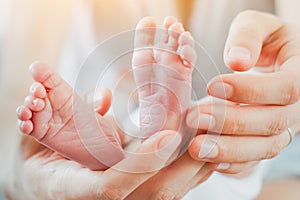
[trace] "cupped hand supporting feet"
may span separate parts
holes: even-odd
[[[31,188],[20,186],[23,190],[19,192],[24,198],[37,199],[41,198],[48,199],[78,199],[82,198],[95,199],[178,199],[182,197],[191,189],[206,180],[213,173],[204,163],[192,159],[187,152],[170,166],[164,166],[181,143],[181,135],[175,132],[178,120],[170,125],[164,127],[172,130],[156,133],[139,146],[136,152],[128,157],[122,159],[121,145],[113,133],[111,128],[102,117],[96,116],[101,128],[101,132],[89,123],[95,116],[95,112],[73,92],[72,88],[68,85],[50,68],[42,64],[35,63],[31,68],[32,75],[36,83],[32,86],[31,91],[24,104],[17,109],[20,130],[24,133],[22,144],[22,162],[19,179],[31,183],[36,183],[37,187]],[[180,119],[189,106],[191,75],[196,57],[193,47],[193,41],[189,33],[183,31],[181,25],[172,17],[166,17],[165,22],[165,39],[163,43],[165,47],[151,51],[150,55],[155,55],[155,60],[149,60],[152,72],[161,73],[164,78],[158,79],[154,76],[149,77],[153,80],[157,80],[164,86],[177,86],[173,94],[169,93],[163,88],[154,96],[166,99],[162,102],[158,101],[165,109],[167,115],[175,115]],[[147,41],[142,39],[147,33],[144,28],[154,23],[152,18],[145,18],[139,23],[136,33],[136,47],[143,47]],[[121,161],[108,169],[94,157],[93,150],[97,153],[107,153],[117,155]],[[87,150],[83,144],[79,142],[83,137],[90,138],[90,132],[97,132],[91,144],[92,149]],[[77,164],[72,159],[93,169],[105,168],[107,170],[94,172]],[[138,63],[139,53],[135,52],[133,61],[138,69],[145,62]],[[137,85],[141,84],[145,77],[135,72]],[[152,92],[141,88],[139,97],[147,99],[148,95],[143,96],[143,91]],[[54,150],[47,149],[26,135],[34,137],[37,141]],[[157,63],[166,67],[161,71],[154,67]],[[173,95],[177,96],[178,100],[175,105],[171,104]],[[103,140],[111,142],[103,146]],[[80,109],[70,107],[73,103]],[[61,156],[54,151],[71,159],[69,160]],[[154,35],[150,35],[150,41],[154,40]],[[176,53],[165,52],[164,48]],[[147,104],[141,108],[147,111]],[[145,55],[149,52],[141,51],[140,53]],[[153,126],[152,133],[157,127]],[[83,130],[83,134],[77,133]],[[143,110],[140,116],[143,117]],[[29,155],[24,152],[31,152]],[[178,105],[183,107],[178,109]],[[112,147],[116,151],[111,151]],[[152,28],[156,29],[155,24]]]

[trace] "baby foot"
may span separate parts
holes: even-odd
[[[52,69],[45,65],[36,63],[31,66],[30,71],[35,82],[30,89],[30,95],[25,99],[24,104],[17,109],[17,113],[19,120],[19,129],[25,134],[29,134],[35,138],[41,143],[66,157],[94,170],[103,170],[121,160],[124,156],[122,150],[120,142],[116,139],[117,135],[116,131],[107,119],[94,112],[93,107],[84,102],[62,78]]]
[[[148,137],[157,132],[164,129],[178,130],[182,121],[183,121],[190,104],[192,75],[193,70],[196,59],[196,54],[194,48],[194,40],[189,32],[184,31],[182,24],[177,22],[175,18],[171,17],[167,17],[164,22],[164,29],[158,29],[154,18],[146,17],[141,20],[137,26],[135,37],[135,49],[132,61],[134,77],[138,90],[140,105],[140,129],[141,133],[144,137]],[[158,38],[159,31],[163,31],[163,36]],[[162,40],[155,43],[158,40]]]

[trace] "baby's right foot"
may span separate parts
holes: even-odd
[[[29,134],[35,138],[41,143],[66,157],[94,170],[103,170],[111,166],[122,159],[124,155],[120,143],[117,138],[117,133],[109,121],[105,118],[94,112],[93,107],[84,102],[73,90],[54,70],[47,66],[42,64],[33,64],[30,69],[33,79],[37,82],[32,85],[30,91],[30,95],[25,99],[24,106],[20,106],[17,110],[19,121],[19,129],[25,134]]]
[[[190,105],[192,74],[196,59],[196,53],[194,49],[194,41],[190,33],[184,31],[183,26],[172,17],[166,17],[163,30],[164,33],[162,38],[159,38],[157,43],[158,29],[154,18],[146,17],[137,24],[135,39],[135,50],[133,54],[132,62],[135,81],[138,89],[140,106],[140,125],[141,133],[144,137],[148,137],[159,131],[168,129],[173,130],[178,130],[183,120]]]

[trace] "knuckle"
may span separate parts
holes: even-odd
[[[174,200],[182,200],[184,198],[185,194],[178,194],[177,196],[172,199]]]
[[[241,173],[243,171],[240,169],[227,169],[229,170],[221,171],[219,172],[222,173],[227,174],[234,175]]]
[[[232,134],[236,132],[238,128],[237,124],[239,120],[235,119],[230,119],[226,121],[225,120],[224,128],[224,132],[232,133]]]
[[[264,92],[262,90],[261,85],[253,84],[251,87],[250,85],[247,93],[245,96],[245,101],[250,102],[258,102],[262,97]]]
[[[248,9],[248,10],[241,11],[237,16],[236,19],[237,19],[242,22],[244,22],[245,26],[249,25],[249,23],[257,23],[258,19],[260,21],[266,20],[265,19],[269,18],[269,14],[267,14],[263,12],[255,10]]]
[[[184,196],[191,190],[188,190],[183,192],[181,191],[176,195],[177,196],[172,199],[174,200],[180,200],[184,198]]]
[[[257,31],[258,30],[253,29],[253,25],[257,24],[257,21],[262,20],[264,20],[265,17],[264,14],[258,11],[252,10],[246,10],[241,12],[236,16],[236,17],[233,23],[233,25],[238,25],[239,29],[236,30],[238,30],[238,34],[245,33],[249,38],[253,38],[255,42],[255,40],[261,41],[262,39],[260,35]],[[231,26],[231,31],[233,30]]]
[[[245,129],[246,126],[245,123],[242,118],[236,118],[234,122],[233,129],[233,133],[236,133],[241,131]]]
[[[279,114],[275,115],[275,119],[271,121],[271,122],[268,129],[270,135],[278,135],[282,133],[288,126],[288,115],[284,112],[279,112]]]
[[[258,32],[246,23],[245,24],[241,24],[238,29],[231,29],[232,34],[233,32],[233,37],[236,37],[241,34],[246,35],[247,35],[247,38],[253,40],[251,41],[260,42],[262,39]]]
[[[153,199],[160,200],[171,200],[175,199],[176,194],[169,189],[165,188],[163,189],[162,189],[155,194]],[[152,199],[151,197],[150,199]]]
[[[286,92],[283,93],[282,98],[282,104],[288,104],[286,105],[292,104],[298,101],[300,96],[300,90],[299,86],[298,81],[297,79],[292,79],[290,83],[286,88]]]
[[[198,156],[199,150],[200,152],[201,141],[200,137],[202,136],[195,136],[197,137],[193,138],[189,145],[188,150],[190,156],[195,159],[199,159]]]
[[[278,138],[280,137],[274,137],[274,138],[271,144],[271,148],[269,148],[266,154],[265,159],[271,159],[277,156],[280,152],[282,148],[280,147],[282,147],[282,143],[280,139]]]
[[[224,130],[223,131],[231,134],[235,134],[241,132],[243,129],[244,131],[246,126],[245,122],[242,117],[236,117],[242,115],[234,115],[230,117],[227,117],[223,120],[225,120],[224,126]],[[243,113],[243,111],[240,112]]]
[[[232,164],[225,172],[225,173],[230,174],[235,174],[246,173],[246,175],[249,171],[250,170],[255,166],[256,166],[257,162],[255,161],[253,162],[247,162],[243,164]]]
[[[122,200],[126,197],[124,197],[124,193],[119,189],[112,186],[105,185],[107,186],[102,186],[100,190],[100,191],[97,192],[97,198],[95,199],[104,200]]]

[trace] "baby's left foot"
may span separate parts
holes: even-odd
[[[58,73],[48,66],[40,63],[34,63],[31,68],[31,73],[35,82],[31,88],[30,94],[25,100],[25,105],[19,107],[17,110],[19,121],[19,127],[22,133],[30,135],[36,139],[42,144],[66,157],[94,170],[104,170],[118,162],[124,157],[123,150],[117,136],[117,132],[108,119],[101,116],[94,112],[93,107],[85,102],[80,96],[76,94],[70,85],[60,77]]]

